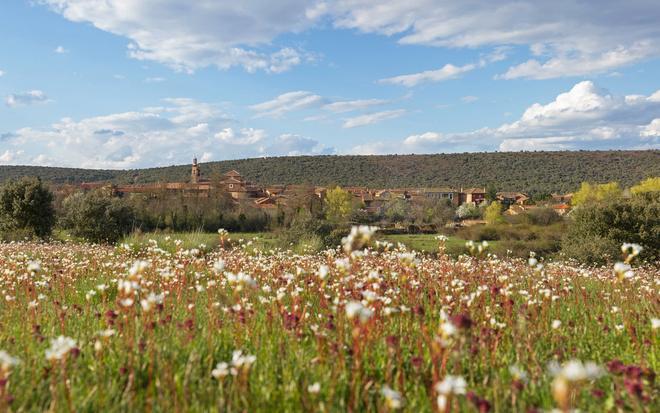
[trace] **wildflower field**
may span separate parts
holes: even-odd
[[[376,411],[445,412],[623,411],[660,412],[656,374],[660,365],[660,271],[658,266],[634,266],[638,246],[625,245],[620,263],[613,267],[585,268],[533,257],[528,260],[502,259],[489,255],[485,245],[470,244],[472,254],[454,259],[442,254],[443,242],[440,238],[438,256],[420,255],[387,243],[371,243],[372,228],[356,228],[338,249],[306,255],[225,244],[226,233],[221,233],[217,248],[188,248],[168,237],[139,248],[128,245],[115,247],[70,243],[0,243],[0,411],[111,412],[117,411],[200,412]]]

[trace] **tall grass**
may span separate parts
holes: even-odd
[[[588,269],[561,264],[494,258],[483,252],[477,257],[420,256],[405,250],[359,250],[361,239],[350,239],[352,248],[300,255],[285,251],[264,254],[257,248],[213,246],[211,236],[197,233],[176,244],[177,235],[150,236],[142,248],[117,248],[68,243],[41,244],[25,243],[0,244],[0,351],[0,411],[144,411],[249,412],[336,411],[484,412],[545,411],[555,408],[592,412],[615,411],[659,411],[658,389],[652,378],[660,363],[658,267],[635,268],[632,273],[618,279],[609,268]],[[51,343],[59,335],[71,338],[76,343]],[[143,242],[142,236],[132,236],[125,243]]]

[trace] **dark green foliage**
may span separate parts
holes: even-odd
[[[575,191],[583,181],[604,183],[616,180],[623,187],[630,186],[647,177],[660,176],[660,150],[643,151],[607,151],[474,153],[425,155],[351,156],[318,156],[278,157],[215,162],[201,165],[204,176],[213,177],[232,169],[238,170],[248,179],[260,184],[297,184],[354,186],[358,185],[376,188],[450,186],[458,187],[482,186],[490,182],[499,191],[526,191],[531,195]],[[83,181],[112,181],[118,183],[140,183],[190,180],[190,165],[137,170],[111,171],[15,166],[0,166],[0,181],[23,175],[36,175],[47,181],[57,183],[79,183]]]
[[[600,263],[620,259],[621,255],[620,247],[624,243],[637,243],[644,247],[640,258],[644,260],[653,261],[660,259],[660,192],[635,195],[630,200],[620,199],[612,202],[587,205],[575,209],[571,215],[571,223],[567,234],[563,242],[562,249],[566,256],[585,262]]]
[[[32,236],[43,237],[50,235],[55,221],[55,213],[53,205],[53,194],[43,184],[39,178],[25,177],[20,179],[7,182],[0,191],[0,229],[4,239],[15,238],[28,238]]]
[[[557,214],[552,208],[535,208],[530,210],[527,214],[529,217],[532,224],[544,226],[550,225],[557,222],[561,221],[562,217]]]
[[[488,202],[490,203],[497,200],[497,186],[492,183],[489,183],[486,189],[486,193],[485,197]]]
[[[208,197],[187,196],[183,193],[167,193],[135,194],[125,197],[127,204],[131,206],[136,213],[135,226],[142,231],[146,232],[159,230],[185,232],[191,231],[216,232],[220,227],[233,232],[245,232],[262,231],[268,229],[270,221],[270,217],[262,211],[248,206],[240,207],[235,206],[227,194],[220,192],[211,192]]]
[[[63,201],[61,223],[64,228],[69,230],[72,235],[92,242],[103,243],[114,243],[133,229],[134,217],[134,211],[124,200],[109,195],[100,190],[87,193],[78,192],[71,195]]]
[[[304,243],[309,243],[311,239],[319,243],[318,247],[324,247],[327,241],[333,243],[338,234],[336,233],[332,236],[330,236],[336,228],[336,227],[327,221],[319,219],[306,209],[300,209],[293,218],[289,227],[281,229],[278,235],[281,248],[287,248],[299,246]]]

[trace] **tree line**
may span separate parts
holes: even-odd
[[[274,213],[266,213],[247,204],[235,203],[227,193],[215,190],[205,197],[170,192],[116,196],[108,189],[54,195],[39,178],[26,177],[6,182],[0,189],[0,236],[4,241],[38,238],[48,239],[54,228],[59,228],[80,239],[94,242],[115,243],[131,231],[200,231],[213,232],[220,228],[242,232],[274,230],[284,247],[321,249],[338,245],[354,224],[371,224],[413,232],[425,231],[440,232],[451,221],[470,218],[483,218],[488,225],[463,230],[464,239],[491,240],[505,240],[514,249],[521,251],[535,250],[550,254],[559,252],[566,257],[589,263],[602,262],[616,259],[622,243],[637,243],[644,247],[641,257],[649,261],[660,261],[660,178],[648,178],[625,190],[615,182],[600,184],[583,183],[572,199],[573,209],[566,222],[550,208],[536,208],[519,217],[503,217],[503,207],[490,194],[481,206],[464,204],[456,208],[446,200],[428,199],[413,203],[397,198],[390,200],[377,212],[367,213],[361,201],[340,187],[331,188],[323,201],[315,195],[312,187],[303,186],[289,194],[286,205],[280,205]],[[561,222],[566,224],[554,229],[553,225]]]

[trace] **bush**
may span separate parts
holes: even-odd
[[[500,239],[500,234],[497,227],[490,226],[482,226],[476,235],[476,240],[481,241],[492,241]]]
[[[508,240],[502,241],[494,247],[494,252],[501,257],[507,255],[521,258],[528,258],[533,251],[539,257],[548,257],[553,255],[561,249],[561,241],[557,239],[538,239],[536,240],[527,241],[519,240]]]
[[[455,213],[457,218],[461,219],[478,218],[482,217],[482,210],[474,204],[470,203],[465,203],[458,207]]]
[[[502,214],[502,206],[498,201],[493,201],[485,208],[484,215],[484,219],[490,224],[495,224],[500,223],[504,221]]]
[[[294,245],[293,250],[295,253],[302,254],[306,254],[315,253],[320,251],[324,249],[324,244],[323,239],[319,236],[315,234],[311,234],[303,237]]]
[[[87,193],[76,193],[68,197],[63,201],[61,222],[63,227],[69,230],[73,236],[82,238],[88,241],[100,243],[115,243],[132,229],[134,221],[134,211],[122,199],[110,196],[101,191],[95,191]]]
[[[634,195],[630,200],[620,199],[610,202],[604,202],[586,205],[575,209],[571,215],[572,221],[562,245],[562,249],[566,256],[590,263],[601,263],[612,260],[621,256],[620,245],[627,242],[638,243],[644,247],[640,259],[654,261],[660,259],[660,192],[655,192]]]
[[[4,185],[0,191],[0,230],[4,238],[16,238],[21,239],[26,237],[30,238],[34,236],[43,238],[50,235],[55,222],[55,214],[53,204],[53,193],[43,185],[39,178],[26,177],[18,180],[10,181]]]
[[[325,246],[329,248],[335,248],[341,245],[341,240],[349,234],[350,230],[349,228],[336,228],[331,230],[329,234],[325,237],[323,241]]]
[[[531,223],[542,226],[546,226],[561,221],[561,216],[556,213],[552,208],[536,208],[529,211],[528,213]]]

